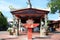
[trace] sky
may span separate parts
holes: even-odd
[[[9,6],[11,6],[11,4],[14,8],[18,9],[27,8],[27,0],[0,0],[0,12],[1,10],[3,14],[8,20],[12,20],[13,18],[12,14],[10,13],[11,9],[10,11]],[[44,9],[47,8],[47,3],[48,5],[49,0],[31,0],[31,3],[34,8],[40,8]],[[48,20],[57,20],[59,16],[58,13],[54,14],[49,13],[48,16]]]

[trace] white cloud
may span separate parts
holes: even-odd
[[[7,21],[10,22],[8,21],[13,21],[13,19],[12,18],[8,18]]]
[[[60,17],[57,19],[60,20]]]
[[[0,3],[0,11],[10,11],[9,6],[12,5],[14,7],[18,8],[18,6],[13,4],[14,3],[9,3],[3,0],[1,0]]]
[[[8,8],[10,4],[4,1],[0,1],[0,10],[3,11],[9,11],[9,8]]]
[[[6,5],[4,6],[5,5],[0,5],[0,10],[3,11],[10,11],[10,10]]]
[[[53,20],[56,21],[60,20],[60,17],[58,17],[58,19]]]

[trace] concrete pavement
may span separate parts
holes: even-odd
[[[1,32],[0,35],[0,40],[28,40],[27,37],[27,33],[24,32],[20,33],[20,35],[16,37],[14,36],[9,35],[9,33],[7,32]],[[33,40],[60,40],[60,33],[49,33],[48,38],[42,38],[40,37],[40,33],[35,33],[31,34],[33,35]]]

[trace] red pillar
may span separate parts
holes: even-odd
[[[32,40],[32,28],[28,28],[28,40]]]

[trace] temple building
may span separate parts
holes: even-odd
[[[28,19],[32,19],[34,22],[34,24],[39,24],[37,28],[39,28],[40,31],[40,28],[44,27],[48,28],[47,23],[49,10],[43,9],[32,8],[32,6],[30,2],[30,0],[28,0],[29,3],[28,8],[20,9],[14,10],[16,9],[11,10],[10,12],[12,13],[13,17],[13,27],[17,27],[17,31],[18,30],[21,28],[22,24],[26,24],[26,22]],[[35,27],[34,26],[34,28],[35,28]]]
[[[21,28],[21,24],[25,24],[26,22],[26,20],[31,19],[29,18],[33,19],[35,24],[39,23],[37,24],[39,24],[38,28],[40,29],[41,26],[42,28],[42,24],[46,25],[44,26],[47,27],[47,22],[48,18],[47,20],[48,17],[47,16],[49,12],[48,10],[45,10],[33,8],[26,8],[24,9],[23,9],[11,11],[12,14],[14,19],[13,18],[14,22],[12,23],[14,23],[13,27],[17,27],[19,30]]]
[[[54,29],[55,31],[59,31],[60,27],[60,20],[54,21],[55,20],[50,20],[49,27]],[[51,28],[51,30],[52,30],[52,29]]]

